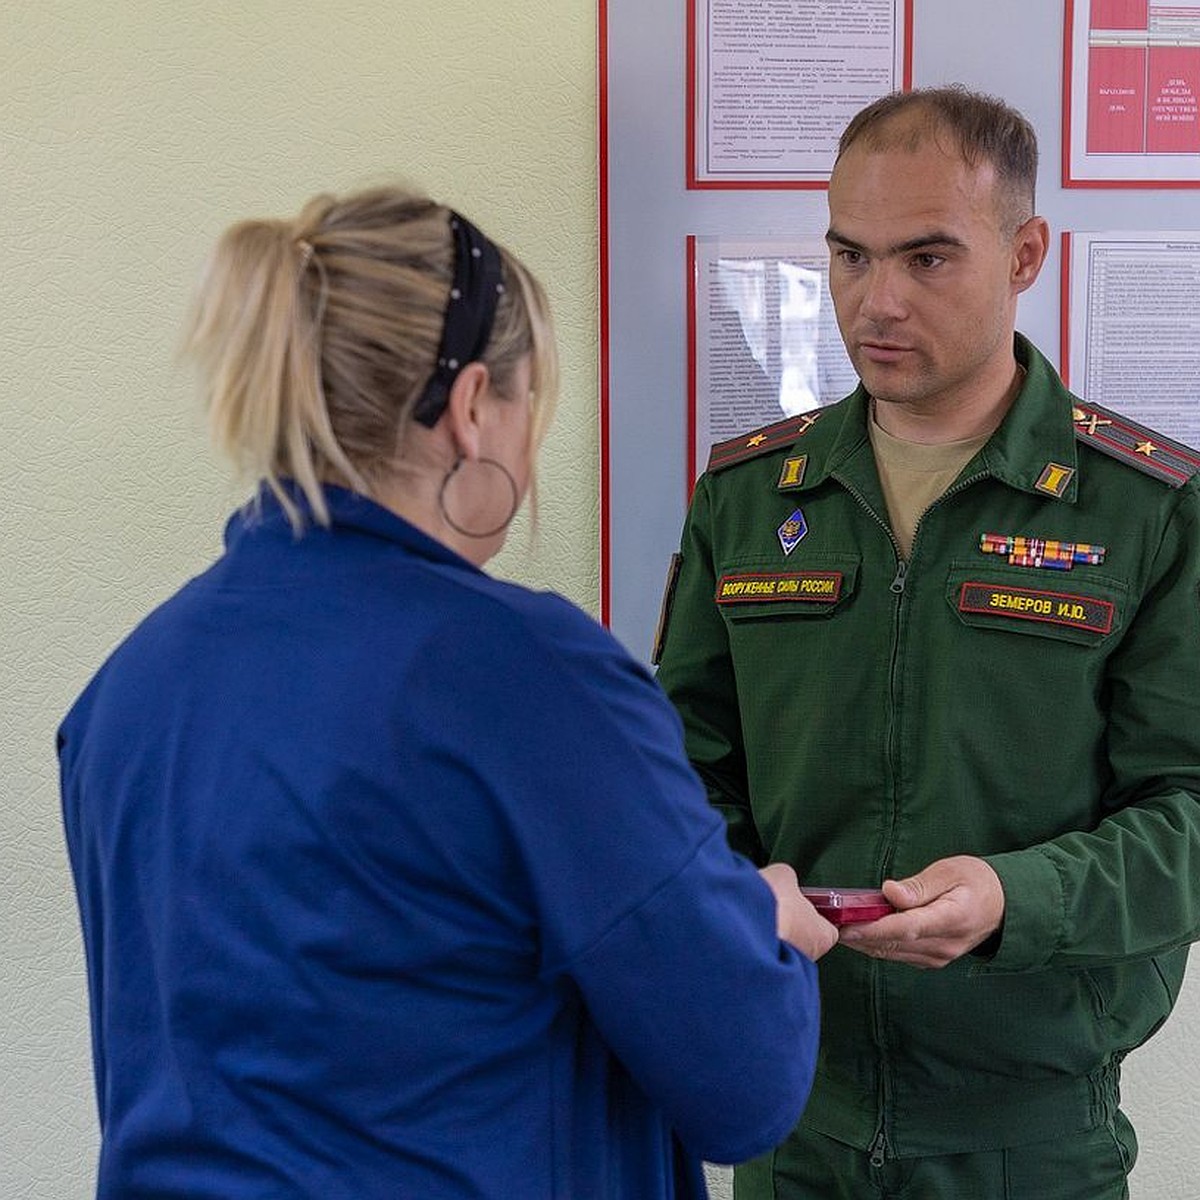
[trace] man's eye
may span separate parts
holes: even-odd
[[[941,256],[930,253],[923,253],[915,256],[913,261],[917,267],[927,270],[934,268],[941,264],[944,260]]]

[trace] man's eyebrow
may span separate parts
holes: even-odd
[[[889,256],[940,247],[950,247],[965,248],[966,244],[962,239],[948,233],[935,230],[884,249],[884,255]],[[831,226],[825,236],[825,241],[859,253],[869,253],[868,248],[843,235]]]

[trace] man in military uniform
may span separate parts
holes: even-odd
[[[1110,1200],[1125,1196],[1137,1143],[1119,1105],[1120,1062],[1168,1017],[1184,976],[1187,949],[1200,927],[1200,456],[1124,418],[1071,396],[1045,358],[1014,329],[1018,296],[1036,281],[1050,244],[1048,226],[1034,211],[1037,145],[1028,121],[1008,106],[954,87],[891,95],[862,111],[844,132],[829,191],[830,284],[842,335],[862,384],[842,402],[716,447],[688,514],[660,640],[660,679],[684,718],[690,755],[728,821],[731,842],[758,862],[785,861],[813,887],[879,887],[897,911],[869,923],[842,926],[841,945],[822,960],[823,1045],[815,1088],[801,1125],[775,1153],[738,1169],[737,1197]]]

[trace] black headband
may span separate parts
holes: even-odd
[[[431,428],[438,422],[448,403],[451,387],[463,367],[482,356],[490,338],[499,296],[504,292],[501,258],[497,247],[471,223],[455,212],[450,213],[450,223],[455,245],[454,272],[445,314],[436,367],[413,409],[414,419]]]

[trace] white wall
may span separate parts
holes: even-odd
[[[482,5],[470,0],[342,0],[337,6],[294,0],[113,0],[12,0],[0,6],[0,882],[0,1196],[7,1200],[80,1200],[91,1193],[96,1143],[81,947],[58,815],[53,731],[65,707],[111,646],[146,610],[216,554],[224,512],[240,496],[209,449],[192,382],[172,364],[183,312],[201,259],[222,227],[243,216],[292,213],[314,192],[404,177],[461,208],[520,254],[547,284],[557,315],[565,368],[563,403],[543,455],[541,533],[534,557],[520,532],[495,568],[534,584],[550,584],[595,612],[597,601],[596,8],[589,0],[520,0]]]
[[[686,191],[684,125],[685,43],[682,0],[608,0],[611,73],[611,288],[613,512],[612,616],[614,629],[638,653],[648,654],[669,554],[676,549],[684,506],[686,346],[684,235],[823,235],[828,217],[824,191]],[[1041,153],[1037,205],[1055,233],[1051,257],[1036,286],[1021,298],[1018,326],[1057,362],[1060,305],[1058,234],[1065,230],[1200,229],[1200,192],[1163,189],[1066,189],[1061,186],[1062,50],[1065,4],[1041,0],[914,0],[913,83],[919,86],[958,81],[1008,100],[1028,116],[1038,131]],[[1200,1200],[1200,955],[1197,951],[1178,1007],[1164,1030],[1128,1060],[1124,1073],[1124,1106],[1137,1128],[1142,1150],[1131,1184],[1133,1200]]]

